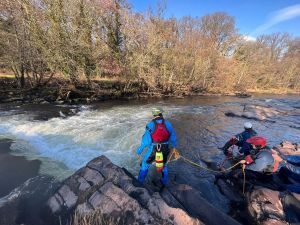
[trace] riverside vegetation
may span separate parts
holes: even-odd
[[[3,71],[12,71],[16,79],[2,78],[1,89],[12,90],[31,90],[35,93],[46,91],[46,95],[54,95],[53,99],[68,99],[70,91],[81,90],[84,94],[76,92],[83,98],[99,96],[106,97],[140,94],[175,95],[186,95],[198,93],[229,93],[251,91],[268,91],[272,93],[289,92],[300,92],[300,39],[293,37],[286,33],[277,33],[259,36],[255,41],[248,41],[236,28],[234,18],[226,13],[219,12],[200,17],[164,18],[164,3],[160,3],[155,11],[151,10],[144,14],[136,13],[125,0],[3,0],[0,4],[0,65]]]

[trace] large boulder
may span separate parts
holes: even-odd
[[[79,170],[65,181],[49,199],[47,202],[47,219],[50,224],[58,223],[59,219],[66,220],[76,212],[76,215],[87,216],[97,211],[101,216],[111,219],[117,224],[190,224],[192,225],[203,224],[199,218],[193,217],[182,207],[174,207],[174,205],[169,205],[161,196],[158,192],[153,193],[145,188],[138,185],[137,180],[127,171],[113,164],[106,156],[101,156],[89,162],[86,166]],[[177,201],[175,204],[180,205]]]
[[[272,224],[276,225],[287,224],[300,224],[300,203],[297,195],[276,191],[270,189],[259,187],[255,187],[247,196],[248,205],[248,209],[250,214],[255,222],[261,224]]]
[[[281,220],[281,221],[285,219],[285,214],[283,210],[283,206],[280,199],[280,192],[271,190],[266,188],[257,188],[252,191],[248,199],[249,203],[248,207],[250,214],[254,217],[256,221],[263,221],[269,218],[274,219]]]

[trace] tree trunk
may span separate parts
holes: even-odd
[[[20,84],[21,88],[24,88],[25,86],[25,71],[24,66],[22,63],[20,70],[21,74],[20,75]]]

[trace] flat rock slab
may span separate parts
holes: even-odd
[[[201,218],[201,221],[206,224],[215,225],[223,224],[221,225],[236,225],[240,224],[229,216],[224,213],[220,211],[204,199],[198,191],[191,187],[187,185],[183,184],[175,184],[167,188],[169,191],[191,215],[197,218]]]

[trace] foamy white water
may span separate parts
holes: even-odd
[[[130,104],[126,105],[119,105],[109,108],[92,109],[88,107],[80,107],[81,111],[75,115],[65,118],[60,117],[47,120],[33,120],[34,116],[32,111],[26,111],[22,108],[0,111],[0,138],[9,138],[15,141],[11,147],[13,154],[25,156],[29,159],[38,159],[42,161],[40,173],[53,175],[58,178],[63,179],[97,156],[105,155],[116,164],[129,170],[137,176],[139,165],[135,152],[138,147],[146,125],[152,118],[151,111],[154,105],[141,103],[137,105]],[[233,101],[217,103],[216,105],[207,104],[200,102],[173,102],[164,101],[156,103],[164,109],[166,118],[171,120],[178,136],[179,151],[192,152],[196,154],[206,152],[208,156],[223,155],[216,148],[223,145],[225,141],[233,135],[242,131],[245,118],[231,118],[224,115],[224,111],[234,109],[235,105],[241,104]],[[258,133],[267,137],[271,147],[283,140],[289,140],[293,142],[300,142],[299,115],[293,114],[288,116],[284,115],[276,119],[276,123],[272,123],[256,121],[251,121]],[[298,103],[275,99],[271,101],[282,105],[281,109],[287,109],[294,105],[298,107]],[[37,114],[44,112],[46,108],[39,108]],[[51,111],[55,106],[48,106]],[[254,99],[250,102],[260,102]],[[54,114],[58,115],[57,108]],[[36,105],[31,110],[37,109]]]
[[[30,159],[38,159],[42,160],[41,173],[51,174],[59,178],[63,178],[83,166],[89,161],[94,158],[101,155],[105,155],[118,165],[126,168],[133,172],[137,172],[139,167],[136,157],[135,151],[138,147],[145,128],[145,124],[151,119],[151,110],[154,105],[145,105],[141,106],[121,106],[100,110],[91,110],[86,108],[74,116],[65,119],[61,118],[54,118],[47,121],[34,121],[30,120],[29,115],[24,114],[14,115],[5,115],[0,117],[0,136],[16,140],[11,148],[16,155],[24,155]],[[197,107],[192,109],[189,107],[169,107],[165,106],[168,115],[183,110],[194,114],[202,112],[202,107]]]

